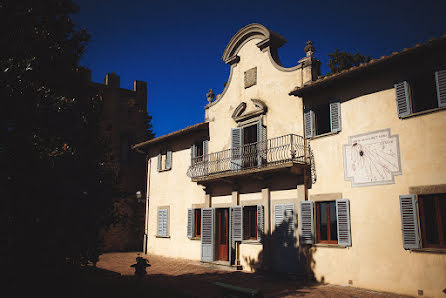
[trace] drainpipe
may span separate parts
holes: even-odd
[[[150,184],[151,164],[151,159],[147,153],[146,159],[147,167],[147,181],[145,209],[145,227],[144,232],[143,249],[143,253],[146,254],[148,253],[148,231],[149,211],[149,204]]]

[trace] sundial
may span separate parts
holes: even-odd
[[[350,136],[348,144],[343,145],[344,165],[344,170],[345,180],[350,180],[353,187],[386,184],[390,184],[394,183],[394,175],[402,175],[401,166],[399,144],[399,140],[398,135],[391,135],[389,128],[384,130],[376,131],[358,135]]]

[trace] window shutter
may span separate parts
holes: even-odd
[[[418,226],[418,222],[417,201],[415,195],[400,195],[400,202],[401,216],[402,230],[403,248],[407,250],[408,249],[415,249],[420,248],[420,242]]]
[[[241,169],[242,159],[242,129],[240,128],[231,128],[231,170],[239,170]]]
[[[257,205],[257,239],[258,241],[262,241],[262,239],[264,232],[264,206],[262,205]]]
[[[231,221],[232,225],[232,230],[231,232],[233,241],[242,241],[243,239],[243,207],[241,206],[233,206],[231,212],[232,217]]]
[[[278,239],[280,246],[286,246],[291,243],[295,243],[295,239],[294,216],[294,204],[278,204],[274,206],[274,213],[275,229],[274,233]]]
[[[214,261],[214,221],[215,213],[214,208],[202,208],[202,218],[201,222],[202,226],[201,237],[201,260],[205,262],[210,262]]]
[[[436,86],[437,92],[438,106],[441,107],[446,107],[446,70],[435,71]]]
[[[337,132],[341,130],[341,109],[340,102],[338,101],[332,101],[334,102],[330,102],[330,116],[331,132]]]
[[[158,154],[157,165],[157,170],[160,171],[161,171],[162,166],[161,161],[162,163],[162,157],[161,153]]]
[[[191,157],[191,165],[194,165],[195,161],[196,153],[196,145],[194,144],[192,145],[190,150],[192,151],[190,153]]]
[[[306,109],[304,112],[304,118],[305,136],[306,138],[310,138],[314,136],[314,112],[310,109]]]
[[[336,202],[337,229],[338,231],[338,244],[345,246],[351,246],[351,237],[350,222],[350,218],[349,199],[337,199]]]
[[[160,209],[158,211],[158,228],[157,233],[159,236],[163,236],[163,211],[164,210]]]
[[[204,161],[208,161],[209,158],[208,153],[208,142],[209,142],[208,140],[204,140],[203,143],[203,157]]]
[[[187,236],[190,240],[193,236],[194,232],[194,210],[190,208],[188,208],[187,213]]]
[[[398,115],[400,118],[404,116],[409,115],[411,112],[411,106],[409,94],[409,85],[407,81],[404,81],[397,83],[394,85],[396,94],[396,99],[397,105]]]
[[[168,211],[169,210],[165,209],[163,211],[164,216],[163,217],[163,234],[164,236],[168,236]]]
[[[300,204],[300,213],[301,217],[300,228],[300,242],[303,244],[313,244],[314,242],[314,205],[312,201],[301,201]]]
[[[172,167],[172,151],[170,150],[168,150],[166,156],[166,160],[165,164],[166,170],[170,170]]]
[[[167,228],[167,224],[168,216],[167,209],[159,209],[158,212],[158,233],[157,231],[158,236],[166,236],[168,235]]]

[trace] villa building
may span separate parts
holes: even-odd
[[[234,34],[221,57],[230,67],[230,76],[223,92],[215,97],[211,89],[207,95],[209,102],[205,107],[205,122],[132,146],[136,150],[147,153],[147,192],[144,252],[161,255],[219,263],[249,271],[272,270],[329,283],[411,295],[443,296],[446,283],[446,110],[446,36],[326,77],[320,77],[320,62],[314,57],[315,49],[310,41],[305,48],[305,56],[293,68],[283,68],[276,52],[287,40],[259,24],[250,24]]]

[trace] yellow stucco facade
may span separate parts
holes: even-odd
[[[222,58],[231,68],[230,77],[224,91],[214,99],[211,93],[205,112],[205,123],[178,133],[136,145],[148,153],[147,204],[144,251],[166,256],[206,261],[222,261],[247,271],[270,270],[293,273],[303,278],[314,278],[319,281],[411,295],[441,296],[446,285],[446,248],[428,248],[424,239],[416,250],[403,247],[400,195],[446,194],[446,109],[440,106],[405,116],[399,115],[394,84],[405,78],[402,74],[414,72],[419,68],[446,65],[445,59],[430,47],[425,51],[434,51],[429,59],[409,65],[403,56],[396,64],[380,62],[370,72],[366,66],[359,70],[349,70],[350,77],[344,74],[324,79],[318,78],[319,62],[313,56],[314,48],[306,47],[307,56],[295,67],[286,69],[281,66],[275,53],[284,42],[282,37],[258,24],[252,24],[240,30],[229,43]],[[307,123],[306,113],[314,107],[330,104],[335,98],[337,110],[330,110],[330,122],[336,112],[341,125],[336,130],[332,121],[330,133],[318,134],[319,113]],[[320,209],[324,202],[336,202],[338,237],[329,244],[321,235],[322,217]],[[348,225],[340,227],[341,206],[337,203],[348,198],[347,213]],[[236,210],[242,210],[242,239],[238,239]],[[310,221],[306,218],[302,207],[312,205]],[[418,217],[419,235],[424,236],[421,221]],[[171,151],[169,166],[158,164],[163,163]],[[240,148],[236,146],[237,133],[241,133]],[[313,125],[312,137],[308,136],[308,125]],[[198,222],[194,210],[200,210],[201,216]],[[358,155],[352,155],[359,146],[363,146]],[[379,140],[379,148],[374,145],[375,138]],[[200,236],[193,229],[200,226]],[[310,223],[312,234],[305,229]],[[211,237],[208,249],[206,237]],[[391,156],[387,162],[383,154]],[[436,47],[445,48],[443,42]],[[304,241],[305,235],[312,236]]]

